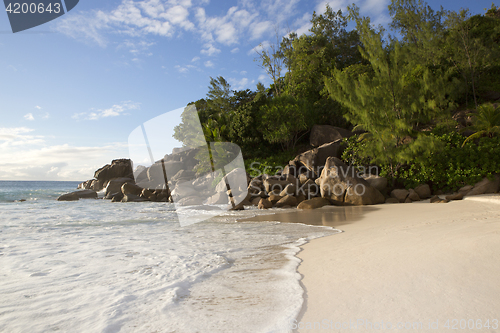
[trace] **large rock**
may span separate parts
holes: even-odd
[[[408,198],[406,199],[410,199],[412,201],[420,201],[421,199],[417,193],[414,189],[410,189],[409,192]]]
[[[421,184],[414,189],[415,191],[418,195],[420,199],[426,199],[431,197],[431,190],[429,185],[427,184]]]
[[[475,184],[473,189],[469,192],[468,191],[467,196],[484,194],[495,193],[499,191],[500,183],[500,177],[499,175],[495,175],[495,177],[491,180],[487,178],[485,178],[481,181]]]
[[[184,206],[190,206],[203,205],[203,204],[205,200],[204,198],[196,196],[186,196],[188,197],[183,197],[177,200],[174,197],[174,201],[177,205]]]
[[[183,184],[178,184],[175,188],[171,193],[175,202],[176,202],[182,198],[188,197],[191,196],[199,196],[200,194],[191,184],[187,183],[181,183]]]
[[[92,180],[88,180],[78,185],[77,189],[90,189],[95,191],[99,191],[103,189],[104,187],[104,182],[96,179],[90,179]]]
[[[184,168],[184,164],[179,161],[169,161],[162,163],[161,161],[155,163],[148,168],[147,173],[148,181],[157,185],[164,184],[168,183],[169,177],[175,176],[178,172]],[[164,166],[165,168],[165,175],[164,172]],[[166,179],[164,178],[166,174]]]
[[[432,198],[431,196],[430,203],[447,203],[450,201],[447,199],[441,199],[438,195],[434,195]]]
[[[121,201],[122,202],[141,202],[148,201],[148,200],[139,196],[131,194],[127,194],[125,195],[124,195]]]
[[[458,193],[460,193],[464,195],[465,196],[475,187],[471,185],[467,185],[463,187],[458,190]]]
[[[137,183],[148,180],[147,175],[147,167],[140,165],[138,165],[134,171],[135,180]]]
[[[350,131],[342,128],[328,125],[314,125],[311,130],[310,139],[310,144],[315,147],[321,146],[326,143],[332,142],[346,138],[350,137],[354,134]]]
[[[446,196],[445,199],[450,201],[453,200],[462,200],[464,197],[464,193],[461,193],[459,192],[454,194],[448,195]]]
[[[76,201],[80,199],[97,199],[98,196],[96,192],[92,190],[80,190],[82,191],[77,191],[65,194],[57,198],[58,201]]]
[[[130,159],[117,159],[112,161],[112,163],[104,166],[96,171],[95,170],[94,178],[100,181],[104,184],[108,181],[117,178],[127,178],[134,179],[133,171],[132,167],[132,163]]]
[[[281,190],[280,196],[282,196],[293,195],[293,196],[297,194],[297,187],[296,185],[292,183],[293,184],[288,184],[283,190],[282,192]]]
[[[289,206],[293,206],[291,207],[297,206],[297,198],[291,195],[287,195],[282,198],[276,203],[276,207],[281,208],[279,207]]]
[[[397,199],[400,203],[404,203],[410,193],[408,190],[404,189],[394,189],[391,193],[391,197]]]
[[[337,140],[337,141],[324,144],[319,147],[313,149],[305,152],[295,157],[294,161],[296,165],[300,164],[306,167],[310,172],[312,176],[308,178],[314,178],[318,177],[321,173],[322,169],[326,162],[329,157],[335,157],[340,158],[342,151],[342,140]]]
[[[309,199],[313,197],[319,196],[321,194],[320,189],[320,188],[316,182],[310,179],[308,179],[299,189],[296,194],[300,194],[303,195]]]
[[[357,172],[352,166],[348,166],[339,159],[335,157],[329,157],[321,174],[320,181],[320,186],[321,196],[330,200],[337,204],[368,205],[379,204],[385,202],[385,197],[377,189],[373,187],[364,179],[358,176]]]
[[[275,192],[278,194],[282,192],[291,182],[285,179],[282,179],[278,177],[272,176],[274,177],[270,177],[266,178],[263,182],[263,185],[267,193]]]
[[[121,187],[121,191],[124,195],[131,194],[139,196],[142,192],[144,189],[131,182],[125,182]]]
[[[258,208],[261,209],[267,209],[272,208],[273,205],[272,202],[268,199],[261,198],[258,204]]]
[[[288,165],[286,165],[282,172],[282,175],[292,175],[296,177],[299,177],[300,175],[304,175],[308,178],[314,177],[311,171],[299,161],[297,157],[293,160],[291,162],[290,160]]]
[[[297,207],[299,209],[315,209],[320,208],[324,206],[331,205],[331,201],[325,198],[317,197],[311,199],[302,201]]]
[[[229,203],[229,199],[228,195],[224,192],[219,192],[215,194],[208,199],[207,204],[212,205],[227,204]]]
[[[388,182],[387,178],[373,174],[371,175],[367,175],[363,177],[370,185],[378,190],[382,193],[385,193],[387,190]]]
[[[183,169],[179,171],[170,179],[175,182],[179,182],[194,181],[196,173],[192,170],[185,170]]]
[[[236,168],[231,171],[225,175],[225,181],[224,178],[217,184],[216,189],[217,192],[225,192],[227,189],[226,180],[230,189],[236,188],[233,190],[238,190],[244,192],[251,180],[247,175],[244,169],[240,168]]]
[[[344,199],[344,203],[350,205],[371,205],[385,203],[385,198],[383,194],[375,188],[371,186],[367,185],[359,186],[359,183],[354,186],[349,187],[346,192],[345,198]]]
[[[128,182],[130,183],[134,183],[134,180],[130,178],[122,177],[124,178],[116,178],[109,181],[107,186],[106,189],[106,195],[121,192],[121,188],[124,184]]]

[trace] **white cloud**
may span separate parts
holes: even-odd
[[[270,21],[264,21],[260,22],[255,22],[255,23],[251,25],[250,30],[251,37],[250,39],[254,40],[262,37],[266,32],[270,32],[273,31],[273,23]]]
[[[47,112],[41,117],[44,119],[48,119],[50,116],[51,115]]]
[[[32,132],[35,130],[30,128],[22,127],[18,127],[16,128],[0,128],[0,141],[8,141],[17,139],[21,137],[26,133]]]
[[[116,104],[107,109],[92,109],[88,112],[76,113],[71,118],[78,119],[83,118],[87,120],[97,120],[103,118],[120,116],[121,115],[127,115],[126,111],[140,109],[140,104],[131,102],[132,101],[127,101],[120,104]]]
[[[365,0],[360,6],[360,10],[372,16],[372,19],[375,20],[378,18],[373,17],[374,15],[378,16],[379,15],[383,12],[387,10],[387,6],[389,5],[390,1],[388,0]]]
[[[300,0],[276,0],[272,1],[262,2],[262,7],[268,15],[268,17],[273,18],[273,22],[276,22],[279,26],[279,24],[287,21],[287,19],[295,14],[297,10],[296,7]]]
[[[37,105],[38,106],[35,106],[36,109],[40,110],[43,108],[41,107]]]
[[[251,82],[247,77],[239,79],[229,78],[228,80],[232,87],[236,90],[241,90],[245,89],[249,87],[249,84],[253,84],[254,83],[253,79]]]
[[[95,11],[90,13],[82,13],[74,15],[67,15],[62,19],[57,21],[56,30],[59,32],[76,39],[80,39],[88,42],[92,42],[102,47],[106,46],[108,42],[102,33],[102,30],[109,30],[108,20],[105,13],[101,11]]]
[[[221,52],[221,51],[222,50],[218,49],[211,44],[206,44],[204,49],[201,50],[201,53],[210,56],[212,56]]]
[[[309,30],[312,26],[311,21],[310,23],[311,18],[311,14],[306,12],[303,16],[295,21],[294,26],[299,27],[295,29],[295,31],[299,37],[300,36],[309,32]]]
[[[195,62],[201,59],[199,58],[201,57],[196,56],[191,60],[191,62]]]
[[[205,67],[212,68],[214,67],[214,63],[213,62],[209,60],[208,62],[207,60],[204,64]]]
[[[178,70],[181,73],[185,73],[189,71],[190,70],[186,67],[183,67],[179,65],[176,65],[174,68]]]
[[[20,150],[23,146],[32,145],[39,145],[44,143],[45,141],[43,136],[28,134],[35,130],[29,128],[23,127],[18,127],[16,128],[0,128],[0,156],[2,156],[2,160],[8,161],[7,156],[1,153],[3,150],[7,149]]]
[[[209,0],[121,0],[117,6],[110,10],[101,10],[76,13],[56,21],[56,27],[58,31],[72,37],[90,41],[104,47],[118,36],[125,39],[125,42],[115,42],[119,45],[123,45],[132,53],[134,58],[139,58],[139,53],[146,56],[151,53],[145,51],[153,44],[148,44],[147,39],[159,37],[178,38],[186,33],[195,34],[201,43],[200,54],[208,56],[215,56],[222,52],[222,46],[232,47],[231,53],[239,52],[242,44],[247,44],[249,40],[259,40],[274,37],[274,29],[284,26],[291,30],[295,30],[301,33],[307,31],[310,26],[309,22],[312,12],[306,13],[298,7],[299,0],[273,0],[257,3],[250,0],[242,0],[233,3],[231,7],[221,14],[213,14],[205,9],[209,4]],[[377,8],[389,0],[365,0],[360,7],[365,8]],[[345,6],[347,0],[328,1],[332,7]],[[327,1],[321,0],[316,2],[315,8],[322,12],[326,5]],[[223,7],[219,4],[210,4],[219,10]],[[289,21],[295,21],[291,27],[287,26]],[[282,34],[284,29],[282,27],[278,33]],[[147,43],[141,46],[138,42]],[[307,17],[305,23],[302,17]]]
[[[150,47],[157,44],[153,42],[149,42],[145,40],[136,41],[128,39],[124,41],[117,47],[120,48],[125,48],[129,50],[129,52],[135,56],[142,55],[150,56],[152,53],[148,51]]]
[[[149,0],[137,1],[127,0],[123,0],[114,10],[108,11],[100,11],[82,12],[69,16],[57,21],[56,30],[71,37],[90,41],[104,47],[108,44],[108,39],[104,36],[108,33],[122,34],[137,37],[141,37],[149,34],[166,37],[171,37],[179,29],[189,31],[193,30],[195,26],[189,19],[189,9],[192,5],[190,1],[171,1]]]
[[[319,15],[320,14],[324,13],[326,10],[326,5],[328,4],[332,9],[332,10],[336,12],[340,9],[344,14],[346,11],[347,5],[351,3],[352,1],[351,2],[347,0],[330,0],[328,1],[320,1],[316,7],[316,11]]]
[[[24,115],[24,119],[31,121],[34,121],[35,119],[32,113],[27,113],[29,114]]]
[[[126,143],[111,143],[95,147],[85,146],[81,147],[68,145],[69,144],[48,146],[49,145],[26,145],[25,142],[21,148],[19,145],[5,146],[0,144],[0,154],[3,158],[0,161],[0,168],[2,172],[0,175],[0,179],[11,180],[74,180],[83,181],[92,178],[95,170],[110,162],[111,159],[129,156],[128,155]]]
[[[268,41],[263,41],[262,43],[253,48],[246,53],[249,55],[255,55],[259,52],[260,52],[265,49],[267,49],[270,47],[271,43]]]

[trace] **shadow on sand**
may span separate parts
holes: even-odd
[[[249,218],[237,220],[240,222],[253,222],[276,221],[287,223],[300,223],[318,226],[327,226],[335,228],[343,225],[352,223],[361,220],[366,213],[378,210],[379,209],[371,206],[326,206],[321,208],[312,210],[300,210],[280,212],[278,210],[275,214],[265,215],[260,215]]]

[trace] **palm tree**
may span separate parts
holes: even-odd
[[[462,147],[469,141],[485,136],[492,137],[496,134],[500,134],[500,106],[496,106],[490,103],[484,104],[478,107],[476,116],[473,121],[473,125],[469,128],[477,132],[466,138],[466,139],[463,143]]]

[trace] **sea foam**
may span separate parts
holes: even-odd
[[[165,203],[112,203],[107,200],[81,200],[77,202],[59,202],[49,199],[22,202],[0,202],[0,292],[2,299],[0,306],[0,332],[44,332],[48,331],[99,332],[289,332],[289,323],[296,317],[303,303],[303,291],[299,282],[300,276],[296,271],[299,261],[295,255],[307,240],[338,232],[329,228],[274,222],[236,222],[237,219],[265,213],[258,210],[248,210],[241,212],[229,212],[205,222],[183,227],[177,222],[174,205]]]

